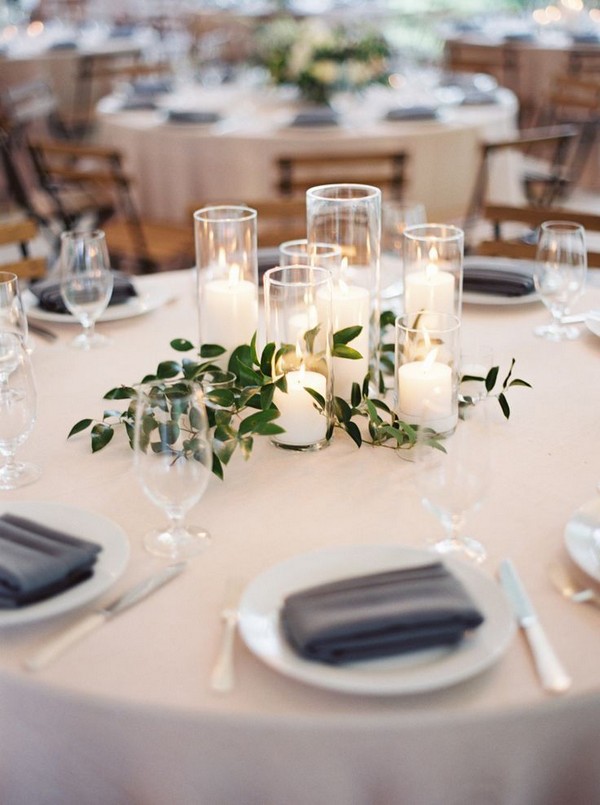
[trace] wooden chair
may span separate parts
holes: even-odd
[[[106,233],[108,247],[114,266],[133,273],[145,273],[191,266],[194,260],[193,225],[185,226],[144,219],[139,213],[133,190],[135,180],[125,169],[122,155],[119,150],[105,147],[45,140],[30,142],[29,147],[33,161],[38,171],[40,183],[54,201],[56,215],[62,218],[64,229],[74,229],[74,222],[62,202],[63,194],[78,193],[93,199],[105,194],[111,199],[111,213],[94,221],[94,226],[101,226]]]
[[[0,270],[14,273],[20,278],[27,280],[42,278],[46,272],[46,257],[32,257],[30,253],[30,245],[39,232],[35,222],[29,218],[5,218],[0,220],[0,246],[6,255],[5,248],[15,246],[16,259],[11,254],[7,262],[0,263]]]
[[[259,248],[272,248],[287,240],[294,240],[306,237],[306,209],[305,198],[257,199],[207,201],[190,206],[188,210],[189,219],[192,220],[195,211],[205,206],[228,204],[247,206],[257,211],[257,239]]]
[[[535,229],[548,220],[563,220],[581,224],[585,228],[593,247],[588,249],[588,266],[592,268],[600,268],[600,215],[553,207],[550,211],[537,208],[499,205],[487,205],[482,215],[492,228],[493,238],[479,241],[473,248],[474,253],[484,255],[528,259],[535,259],[536,248],[535,241]],[[511,230],[509,236],[507,229]]]
[[[463,225],[468,238],[472,229],[476,226],[488,201],[488,189],[491,161],[500,153],[515,153],[516,159],[514,167],[519,171],[518,180],[525,200],[532,206],[546,209],[565,196],[572,183],[570,168],[579,135],[579,128],[572,125],[546,127],[524,130],[515,137],[480,143],[480,151],[479,166],[473,190]]]
[[[378,186],[389,199],[401,199],[404,189],[407,154],[402,151],[389,152],[375,153],[370,152],[345,154],[341,153],[297,154],[277,158],[278,183],[277,188],[282,197],[292,197],[303,196],[308,188],[318,185],[340,182],[348,182]]]

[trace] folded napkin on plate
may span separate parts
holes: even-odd
[[[297,113],[290,125],[294,127],[307,127],[330,126],[334,126],[338,124],[338,117],[335,111],[327,107],[322,108],[317,108],[304,111]]]
[[[216,123],[221,120],[221,115],[215,111],[180,110],[172,109],[168,111],[167,118],[168,121],[174,123],[199,124],[203,125]]]
[[[49,50],[51,51],[74,50],[78,48],[78,43],[74,40],[61,40],[53,43],[49,46]]]
[[[596,33],[591,32],[587,33],[572,34],[571,38],[573,43],[578,44],[595,44],[600,42],[600,36]]]
[[[385,120],[390,121],[406,121],[427,120],[436,119],[439,115],[436,107],[421,105],[423,106],[401,107],[393,108],[388,111],[385,116]]]
[[[465,91],[465,96],[461,102],[461,105],[466,106],[485,105],[489,105],[498,103],[498,97],[495,90],[490,91],[473,89]]]
[[[14,608],[39,601],[61,592],[90,577],[101,546],[95,543],[61,532],[25,518],[5,513],[0,518],[0,608]]]
[[[59,281],[48,279],[30,283],[29,289],[38,300],[40,308],[49,312],[60,313],[69,313],[62,298]],[[125,303],[128,299],[137,295],[136,290],[130,278],[118,272],[113,272],[113,290],[109,305],[116,305]]]
[[[149,110],[155,110],[157,106],[156,102],[150,97],[143,96],[137,97],[133,96],[122,103],[120,108],[124,111]]]
[[[356,577],[317,586],[292,594],[285,599],[281,613],[282,627],[292,647],[303,657],[331,664],[338,664],[399,654],[439,646],[457,644],[468,630],[476,628],[483,622],[483,617],[461,583],[441,562]]]
[[[492,267],[472,265],[463,267],[463,290],[473,292],[504,296],[520,296],[534,293],[535,287],[532,274],[525,271],[511,271]]]
[[[173,81],[167,78],[140,78],[131,83],[131,90],[133,95],[146,97],[161,94],[165,94],[171,92],[173,88]]]

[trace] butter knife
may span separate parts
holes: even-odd
[[[140,602],[180,574],[186,568],[186,563],[182,562],[170,565],[137,584],[103,608],[91,612],[78,620],[65,630],[50,639],[31,657],[24,662],[24,667],[31,672],[43,669],[54,659],[75,643],[100,626],[120,613]]]
[[[539,678],[544,689],[554,693],[563,693],[570,688],[572,680],[562,665],[551,646],[535,611],[530,601],[514,566],[508,558],[501,562],[499,569],[500,582],[514,609],[517,621],[524,632],[531,650]]]

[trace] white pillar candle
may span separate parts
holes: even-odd
[[[435,349],[426,360],[409,362],[398,368],[398,414],[400,418],[411,423],[421,423],[441,433],[454,429],[457,421],[457,411],[454,410],[453,397],[452,371],[450,366],[434,360]]]
[[[249,343],[257,328],[258,318],[258,287],[251,281],[239,279],[236,272],[232,270],[229,279],[216,279],[208,281],[203,287],[200,320],[202,339],[204,343],[220,344],[229,351],[244,343]]]
[[[343,358],[333,358],[334,394],[349,400],[353,381],[361,385],[369,368],[369,339],[370,295],[368,289],[341,281],[334,285],[332,293],[332,308],[333,332],[352,326],[362,326],[362,332],[347,345],[359,352],[362,357],[355,360]]]
[[[405,312],[414,315],[422,310],[426,310],[450,314],[455,313],[455,280],[453,275],[447,271],[440,270],[436,264],[431,262],[422,270],[412,272],[405,274]]]
[[[300,447],[313,445],[325,439],[328,425],[327,418],[316,409],[313,397],[305,390],[309,387],[326,398],[326,377],[318,372],[308,371],[302,369],[286,373],[287,393],[276,388],[273,400],[281,414],[275,422],[283,428],[286,432],[273,436],[274,440],[282,444]]]

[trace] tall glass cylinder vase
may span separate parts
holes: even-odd
[[[460,318],[462,306],[462,288],[464,245],[464,232],[456,226],[440,224],[426,224],[407,227],[404,231],[404,313],[414,316],[425,310],[443,314],[451,314]]]
[[[342,249],[339,269],[333,273],[332,310],[334,332],[357,325],[363,329],[348,345],[361,354],[361,359],[334,358],[334,387],[336,395],[349,400],[354,381],[361,386],[368,371],[374,379],[377,375],[379,339],[380,247],[381,233],[381,190],[373,186],[358,184],[333,184],[313,187],[307,191],[307,237],[310,244],[323,243],[336,244]]]
[[[297,450],[316,450],[326,445],[331,435],[331,416],[333,384],[331,351],[332,341],[331,295],[332,279],[330,271],[322,267],[300,266],[287,266],[269,269],[264,275],[265,324],[267,342],[275,345],[272,360],[272,375],[276,385],[273,401],[281,414],[275,422],[285,431],[272,437],[273,443],[279,447]]]
[[[241,344],[249,343],[257,328],[258,318],[257,218],[256,210],[243,206],[213,206],[196,210],[194,217],[200,336],[200,344],[219,344],[227,350],[221,361],[225,365],[232,350]]]
[[[418,424],[432,429],[440,435],[449,435],[456,427],[458,419],[458,393],[460,377],[460,320],[452,314],[424,311],[420,315],[404,314],[396,319],[395,365],[396,395],[396,411],[400,419],[410,424]]]

